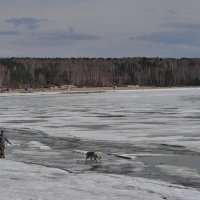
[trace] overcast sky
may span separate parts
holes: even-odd
[[[141,56],[154,57],[200,57],[200,0],[0,0],[0,57],[103,57],[132,57]]]

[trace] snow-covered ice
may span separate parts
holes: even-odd
[[[9,138],[15,145],[6,147],[6,159],[0,160],[0,175],[1,179],[0,188],[0,199],[104,199],[114,199],[159,200],[163,199],[174,200],[198,200],[200,196],[200,137],[199,133],[200,127],[200,88],[186,88],[182,89],[119,91],[95,93],[65,93],[0,94],[0,128],[4,129]],[[103,159],[96,164],[85,162],[85,155],[86,151],[100,151]]]
[[[130,200],[134,199],[139,200],[161,200],[165,199],[174,200],[197,200],[200,196],[200,191],[187,187],[167,183],[160,181],[151,180],[143,178],[130,177],[122,175],[100,174],[91,173],[79,174],[71,174],[63,170],[35,165],[31,165],[5,160],[0,160],[0,175],[1,179],[0,188],[1,194],[0,199],[13,200],[32,200],[36,199],[43,200],[60,199],[58,200],[75,199],[88,200],[99,199],[103,200],[108,199],[108,200],[113,199]]]

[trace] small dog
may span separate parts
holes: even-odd
[[[87,159],[90,158],[92,162],[92,157],[94,160],[94,162],[95,160],[97,164],[97,159],[100,160],[102,159],[100,158],[102,158],[100,153],[98,152],[87,152],[86,155],[86,161],[87,163]]]

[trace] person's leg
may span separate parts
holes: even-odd
[[[3,144],[2,149],[2,157],[5,158],[4,149],[5,151],[5,146]]]
[[[0,145],[0,158],[4,157],[3,156],[3,147],[4,146]]]

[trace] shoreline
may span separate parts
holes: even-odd
[[[110,87],[84,87],[78,88],[80,87],[65,88],[44,88],[28,89],[30,90],[20,89],[11,89],[8,91],[0,91],[0,94],[19,93],[25,93],[23,94],[32,93],[44,93],[42,92],[49,93],[55,92],[68,93],[93,93],[111,91],[129,91],[133,90],[137,91],[142,90],[155,90],[180,89],[200,89],[200,86],[190,86],[170,87],[166,87],[142,86],[125,86],[123,87],[114,87],[116,88]]]

